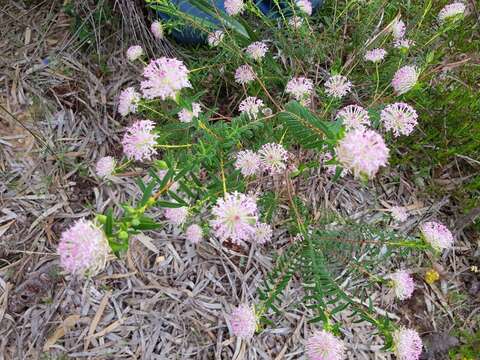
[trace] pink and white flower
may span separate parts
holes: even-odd
[[[164,32],[162,23],[159,21],[154,21],[151,25],[150,29],[155,38],[159,40],[163,39],[164,35]]]
[[[409,298],[412,296],[415,287],[413,279],[410,274],[403,270],[401,270],[387,276],[386,278],[391,280],[392,284],[396,297],[400,300],[404,300]]]
[[[417,68],[414,66],[407,65],[399,69],[395,74],[392,80],[392,86],[394,90],[397,95],[401,95],[407,92],[413,88],[416,84],[418,80],[419,74]]]
[[[394,39],[401,39],[404,37],[406,28],[405,23],[401,20],[396,20],[392,25],[392,27],[391,28]]]
[[[384,49],[378,48],[366,52],[364,58],[366,61],[370,61],[374,63],[376,63],[380,62],[384,59],[387,54],[387,53]]]
[[[288,23],[292,28],[297,29],[301,28],[304,22],[304,20],[302,17],[295,15],[289,19]]]
[[[104,269],[110,250],[109,244],[104,232],[91,221],[80,219],[74,223],[71,227],[63,232],[61,236],[57,251],[60,257],[60,263],[63,269],[70,273],[82,275],[86,273],[93,275]]]
[[[402,328],[395,331],[393,335],[394,349],[395,354],[398,360],[418,360],[422,352],[422,348],[423,346],[422,341],[419,335],[415,330],[411,329]]]
[[[149,120],[142,120],[140,121],[136,121],[132,126],[127,129],[122,141],[124,154],[130,159],[134,159],[138,161],[146,160],[150,160],[152,155],[156,154],[157,152],[155,148],[156,142],[158,135],[153,132],[154,131],[155,123]]]
[[[238,152],[235,163],[234,165],[236,169],[240,170],[241,174],[244,176],[251,176],[256,174],[260,171],[261,167],[261,161],[259,156],[254,152],[250,150],[245,150]]]
[[[225,0],[224,2],[224,6],[226,11],[228,15],[233,16],[243,13],[245,9],[245,5],[243,1],[244,0]]]
[[[251,66],[247,64],[239,66],[236,70],[235,75],[235,81],[240,84],[243,85],[255,80],[255,74]]]
[[[406,208],[401,206],[394,206],[390,209],[393,219],[397,222],[402,222],[406,221],[408,217],[408,213]]]
[[[255,332],[257,324],[257,318],[255,314],[254,309],[246,304],[242,304],[235,309],[233,311],[229,318],[230,324],[232,329],[233,335],[243,339],[248,340],[252,338]]]
[[[261,61],[266,54],[267,50],[268,52],[268,47],[265,43],[261,41],[258,41],[251,44],[246,48],[246,52],[249,57],[256,61]]]
[[[428,242],[433,248],[437,250],[448,249],[453,246],[454,239],[452,234],[448,228],[444,225],[437,222],[431,221],[425,223],[421,225],[420,230],[426,242]]]
[[[219,45],[223,39],[225,34],[224,33],[224,32],[220,30],[217,30],[209,34],[207,40],[210,47],[215,47]]]
[[[325,90],[328,95],[337,98],[341,98],[347,94],[351,90],[352,84],[345,76],[339,75],[334,75],[327,80],[325,84]]]
[[[348,132],[342,140],[341,139],[336,149],[336,155],[338,160],[342,166],[353,173],[355,177],[364,177],[371,178],[375,176],[380,167],[388,165],[389,149],[387,148],[383,139],[379,134],[372,130],[364,129],[356,129]]]
[[[262,146],[258,152],[261,162],[263,169],[273,174],[280,173],[286,169],[288,157],[288,152],[281,144],[273,143],[267,143]]]
[[[137,113],[138,104],[141,98],[140,94],[132,87],[128,87],[121,92],[119,96],[119,100],[118,111],[122,116],[126,116],[131,113]]]
[[[105,178],[110,177],[115,169],[116,162],[114,158],[110,156],[108,156],[100,158],[96,164],[96,173],[98,177]]]
[[[297,0],[295,3],[299,10],[309,16],[311,16],[313,11],[312,4],[309,0]]]
[[[126,54],[128,60],[133,61],[134,61],[140,58],[144,53],[144,52],[142,47],[138,45],[135,45],[128,48]]]
[[[407,50],[414,45],[414,42],[412,40],[408,39],[398,39],[394,41],[394,47],[399,49],[402,50]]]
[[[438,16],[439,22],[443,23],[444,22],[455,17],[459,17],[464,16],[466,8],[465,4],[464,4],[460,2],[454,2],[456,3],[449,4],[444,7],[439,13]]]
[[[212,214],[214,218],[210,223],[213,229],[214,235],[222,241],[229,239],[236,243],[250,240],[255,233],[255,227],[258,218],[257,211],[257,205],[254,197],[237,192],[228,193],[222,198],[217,199],[217,203],[212,210]]]
[[[402,135],[408,135],[412,133],[414,129],[418,122],[417,120],[418,118],[417,112],[409,105],[405,103],[396,103],[386,106],[381,112],[381,119],[387,131],[392,130],[395,137]]]
[[[345,355],[345,346],[343,342],[331,333],[324,330],[317,330],[307,339],[306,346],[306,352],[309,360],[340,360],[344,359]]]
[[[273,231],[271,226],[268,224],[258,222],[255,228],[255,233],[252,240],[257,243],[260,244],[264,244],[271,241],[273,235]]]
[[[177,226],[181,225],[186,221],[188,214],[188,208],[186,207],[180,207],[176,208],[166,208],[164,212],[164,215],[168,222],[173,225]]]
[[[191,242],[191,243],[196,244],[202,241],[203,239],[203,231],[201,227],[197,224],[191,224],[186,230],[186,239]]]
[[[161,57],[161,58],[151,61],[150,64],[145,67],[143,75],[147,80],[141,82],[141,88],[143,92],[143,96],[148,99],[160,98],[164,100],[168,98],[175,99],[178,92],[184,88],[190,88],[191,85],[188,79],[189,71],[181,61],[174,58]]]
[[[368,112],[362,107],[357,105],[348,105],[342,109],[338,112],[336,118],[342,120],[344,125],[347,130],[362,128],[370,125],[370,120]]]
[[[192,110],[190,110],[185,108],[181,110],[178,114],[178,117],[181,122],[188,123],[192,121],[193,119],[198,117],[201,112],[201,104],[195,102],[191,104]]]
[[[239,107],[239,111],[246,114],[252,119],[256,119],[258,114],[260,111],[263,106],[264,108],[264,104],[262,100],[255,97],[248,97],[240,103]]]
[[[287,83],[285,91],[286,93],[291,95],[292,97],[298,101],[302,101],[310,96],[313,90],[313,83],[310,79],[303,77],[294,77]]]

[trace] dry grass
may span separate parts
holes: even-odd
[[[133,39],[149,44],[149,52],[158,54],[170,48],[147,41],[137,8],[129,1],[118,0],[115,5],[126,18],[122,29],[110,36],[108,44],[100,42],[101,52],[109,54],[107,62],[109,72],[105,73],[94,60],[83,52],[69,30],[71,19],[61,12],[61,3],[45,1],[30,6],[11,0],[0,11],[0,22],[6,35],[0,42],[0,69],[0,146],[0,359],[51,359],[61,358],[94,359],[302,359],[304,335],[309,332],[309,311],[296,306],[302,295],[299,279],[293,279],[284,296],[282,317],[272,316],[277,326],[266,329],[249,344],[230,336],[226,318],[233,304],[256,299],[256,289],[272,265],[273,253],[281,251],[292,240],[278,232],[273,247],[230,250],[212,238],[197,247],[190,246],[172,229],[153,232],[133,242],[130,251],[121,259],[113,259],[105,271],[93,279],[80,281],[59,274],[55,252],[59,234],[76,218],[88,216],[139,194],[130,176],[121,177],[113,184],[100,183],[92,177],[92,164],[102,155],[119,153],[118,142],[122,126],[114,110],[115,99],[120,89],[133,80],[136,72],[124,60],[124,44]],[[410,232],[421,220],[434,217],[448,220],[450,226],[454,226],[456,210],[447,198],[438,201],[417,197],[417,188],[405,174],[390,173],[368,189],[349,178],[335,185],[319,174],[296,184],[296,190],[308,199],[319,216],[327,210],[373,223],[378,222],[387,207],[400,203],[408,205],[413,215],[401,230]],[[473,328],[479,312],[468,310],[474,306],[474,298],[454,300],[451,293],[465,293],[471,278],[469,271],[471,259],[462,255],[474,253],[475,241],[464,233],[463,228],[459,230],[456,250],[445,257],[441,282],[429,287],[421,279],[426,261],[420,258],[415,269],[419,285],[413,300],[399,306],[389,305],[381,288],[374,296],[394,318],[399,315],[402,323],[416,326],[425,333],[450,331],[454,324],[464,323],[465,328]],[[366,324],[351,324],[344,329],[350,359],[375,359],[390,358],[380,351],[381,343]]]

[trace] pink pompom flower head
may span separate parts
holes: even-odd
[[[240,244],[241,241],[249,241],[255,233],[255,227],[258,218],[256,201],[253,197],[237,192],[228,193],[222,198],[217,199],[216,205],[212,209],[213,220],[211,220],[210,224],[216,237],[223,241],[230,239],[235,243]]]
[[[327,80],[325,84],[325,90],[328,95],[335,98],[341,98],[347,94],[351,90],[352,84],[345,76],[339,75],[334,75]]]
[[[256,174],[260,172],[261,166],[261,161],[259,156],[254,152],[250,150],[244,150],[237,153],[235,164],[234,165],[236,169],[240,170],[241,174],[244,176],[251,176]]]
[[[262,146],[258,152],[261,162],[263,169],[273,174],[277,174],[282,172],[286,170],[288,157],[288,152],[281,144],[273,143],[267,143]]]
[[[203,239],[203,231],[201,227],[197,224],[191,224],[186,230],[185,236],[186,235],[187,240],[194,244],[196,244],[202,241]]]
[[[417,68],[414,66],[407,65],[399,69],[395,74],[392,80],[392,86],[394,90],[397,95],[401,95],[407,92],[413,88],[416,84],[418,80],[419,74]]]
[[[127,130],[122,140],[123,150],[127,158],[139,161],[146,160],[150,160],[152,155],[156,154],[157,152],[155,148],[156,142],[158,135],[153,132],[154,130],[155,123],[149,120],[140,120],[142,121],[137,121],[131,126]]]
[[[452,247],[454,241],[453,236],[449,229],[444,225],[437,222],[431,221],[425,223],[421,225],[420,230],[423,237],[435,250],[440,251],[444,249],[448,249]]]
[[[348,132],[337,146],[336,151],[337,158],[342,166],[353,173],[355,177],[364,177],[371,178],[375,176],[380,167],[388,165],[389,149],[387,148],[383,139],[379,134],[372,130],[364,129],[356,129]]]
[[[412,329],[402,328],[396,330],[393,334],[394,352],[398,360],[418,360],[422,352],[422,348],[423,346],[422,341],[418,333]]]
[[[405,24],[402,20],[398,19],[400,20],[395,20],[393,24],[392,25],[391,29],[394,39],[399,40],[397,39],[401,39],[404,37],[406,28]]]
[[[254,309],[246,304],[242,304],[234,309],[229,317],[229,321],[234,335],[245,340],[251,339],[254,335],[256,330],[257,324],[257,317],[255,313]]]
[[[110,177],[115,169],[116,162],[114,158],[110,156],[106,156],[99,159],[97,163],[96,162],[96,167],[95,171],[97,175],[98,176],[102,178],[106,178]]]
[[[183,108],[178,114],[178,117],[181,122],[187,123],[191,122],[194,118],[196,118],[200,115],[201,111],[201,104],[195,102],[191,104],[191,110]]]
[[[268,49],[267,45],[263,42],[262,41],[258,41],[251,44],[246,48],[246,52],[249,57],[256,61],[261,61],[267,53]]]
[[[104,232],[91,221],[80,219],[74,223],[71,227],[62,233],[57,251],[60,257],[60,263],[63,269],[70,273],[82,275],[86,274],[93,275],[104,269],[110,250],[109,244]]]
[[[118,112],[123,116],[126,116],[131,113],[136,113],[141,97],[139,93],[135,91],[134,87],[128,87],[121,92],[119,96]]]
[[[465,13],[466,7],[464,3],[458,2],[454,2],[456,3],[449,4],[447,5],[439,12],[438,17],[440,23],[446,22],[446,21],[463,17]]]
[[[385,107],[381,112],[381,119],[387,131],[392,130],[395,137],[402,135],[408,135],[412,133],[414,129],[418,122],[417,120],[418,116],[416,111],[409,105],[405,103],[395,103]]]
[[[406,221],[408,217],[408,213],[406,208],[401,206],[394,206],[390,209],[393,219],[397,222],[402,222]]]
[[[287,83],[285,91],[286,93],[291,95],[295,100],[300,101],[304,100],[310,97],[312,93],[313,89],[313,83],[310,79],[303,77],[294,77]]]
[[[306,340],[306,352],[309,360],[340,360],[344,359],[345,353],[345,347],[343,342],[331,333],[324,330],[317,330]]]
[[[247,114],[247,116],[251,119],[256,119],[262,107],[264,107],[264,104],[262,100],[255,97],[248,97],[240,103],[239,108],[240,112],[243,113]]]
[[[151,25],[150,29],[154,37],[158,40],[159,40],[163,39],[164,35],[164,32],[162,23],[159,21],[154,21]]]
[[[236,70],[235,75],[235,81],[240,84],[244,85],[254,80],[255,80],[255,74],[251,66],[247,64],[239,66]]]
[[[143,72],[143,75],[147,80],[141,82],[141,87],[144,97],[148,99],[160,98],[164,100],[168,98],[175,99],[178,92],[184,88],[190,88],[191,85],[188,79],[189,71],[183,63],[183,62],[174,58],[161,57],[161,58],[151,61],[149,65],[146,66]]]
[[[245,9],[245,3],[241,0],[225,0],[224,3],[224,7],[228,15],[233,16],[241,14]]]
[[[255,233],[253,237],[253,241],[259,244],[264,244],[271,241],[273,235],[273,231],[271,226],[269,224],[258,222],[255,228]]]
[[[342,109],[338,112],[336,118],[342,120],[344,125],[347,130],[362,128],[370,125],[370,120],[368,112],[362,107],[357,105],[348,105]]]
[[[136,45],[129,47],[126,53],[128,61],[134,61],[140,58],[144,53],[144,52],[141,46],[137,45]]]
[[[395,293],[396,297],[400,300],[404,300],[409,298],[412,296],[415,287],[413,279],[410,274],[403,270],[401,270],[387,276],[387,279],[391,280],[391,285]]]
[[[308,0],[296,0],[295,3],[298,8],[301,12],[307,14],[305,15],[311,16],[313,11],[312,3]]]
[[[220,30],[216,30],[216,31],[210,33],[208,36],[207,40],[210,47],[217,47],[222,41],[224,37],[224,32]]]
[[[302,17],[295,15],[291,17],[288,22],[289,26],[290,26],[295,29],[300,29],[304,22],[304,20]]]
[[[375,63],[381,62],[385,57],[387,54],[387,52],[383,49],[378,48],[366,52],[364,58],[367,62],[368,61]]]
[[[186,220],[188,215],[188,208],[186,207],[180,207],[176,208],[166,208],[164,214],[165,217],[169,223],[173,225],[178,226],[182,225]]]

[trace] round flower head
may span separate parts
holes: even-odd
[[[136,113],[139,102],[141,98],[139,93],[135,91],[134,87],[128,87],[121,92],[119,96],[119,100],[118,111],[120,115],[125,116],[131,113]]]
[[[141,82],[141,87],[144,97],[148,99],[151,99],[159,97],[163,100],[170,98],[174,99],[180,90],[186,87],[191,87],[188,77],[189,71],[182,62],[174,58],[161,57],[161,58],[151,61],[150,64],[145,67],[143,75],[147,80]]]
[[[419,335],[415,330],[411,329],[402,328],[397,330],[393,333],[394,351],[396,356],[398,360],[418,360],[422,352],[422,341]]]
[[[325,170],[325,173],[330,176],[334,176],[336,173],[337,169],[337,165],[327,164],[327,162],[331,161],[333,158],[332,154],[328,152],[327,152],[322,155],[322,165]],[[346,169],[342,169],[341,174],[340,172],[340,177],[342,177],[346,176],[348,172]]]
[[[219,198],[212,210],[214,218],[210,223],[216,236],[222,241],[229,239],[236,243],[240,243],[240,241],[245,241],[250,240],[255,233],[255,225],[257,222],[257,206],[254,198],[237,192],[232,193],[227,193],[223,198]]]
[[[208,35],[208,38],[207,38],[209,46],[214,47],[218,46],[220,44],[224,37],[224,32],[220,30],[216,30]]]
[[[151,25],[150,29],[155,38],[159,40],[163,39],[164,35],[164,32],[162,23],[159,21],[154,21]]]
[[[310,360],[340,360],[344,359],[345,347],[342,341],[329,332],[322,330],[317,330],[307,339],[306,346],[306,351],[307,355]]]
[[[303,77],[297,77],[290,79],[286,86],[285,92],[289,94],[298,101],[300,101],[310,96],[312,92],[313,88],[313,83],[310,79]]]
[[[406,28],[405,23],[401,20],[397,20],[392,24],[392,28],[391,28],[393,36],[396,39],[401,39],[404,37]]]
[[[158,135],[153,132],[155,123],[149,120],[140,120],[142,121],[137,121],[131,126],[127,130],[122,140],[123,150],[128,159],[133,160],[141,161],[146,159],[150,160],[152,155],[156,154],[155,146]]]
[[[341,165],[353,173],[355,177],[360,177],[365,176],[370,179],[376,174],[381,166],[386,166],[388,161],[389,151],[383,139],[379,134],[372,130],[364,129],[355,129],[347,133],[337,146],[336,151],[337,158]]]
[[[242,65],[236,69],[235,76],[235,81],[240,84],[246,84],[251,81],[255,80],[255,74],[251,66],[246,64],[247,65]]]
[[[275,143],[268,143],[264,144],[258,152],[259,154],[263,169],[268,171],[271,173],[280,173],[286,169],[286,162],[288,159],[288,153],[282,145]]]
[[[252,338],[255,332],[257,323],[257,318],[252,308],[245,304],[243,304],[234,309],[229,318],[230,324],[232,329],[233,335],[237,336],[240,338],[247,340]]]
[[[439,250],[451,248],[453,244],[454,239],[452,234],[447,227],[440,223],[431,221],[425,223],[421,225],[420,230],[424,238],[434,249]]]
[[[418,122],[417,121],[418,116],[415,110],[409,105],[405,103],[395,103],[385,107],[381,112],[381,119],[387,131],[392,130],[395,137],[402,135],[409,135],[414,129]]]
[[[203,238],[203,232],[202,228],[199,225],[195,224],[191,224],[186,230],[186,239],[192,243],[195,244],[199,243]]]
[[[390,209],[391,213],[391,214],[394,220],[398,222],[402,222],[406,221],[408,217],[408,213],[406,208],[401,206],[394,206]]]
[[[255,230],[255,233],[253,237],[253,241],[259,244],[264,244],[267,242],[271,241],[273,234],[273,233],[272,229],[270,225],[265,223],[257,223]]]
[[[105,266],[110,250],[107,239],[103,231],[96,226],[93,222],[80,219],[74,223],[74,225],[62,233],[57,251],[60,257],[60,264],[68,273],[84,275],[87,271],[91,276],[102,270]]]
[[[256,119],[258,114],[260,110],[264,105],[262,100],[255,97],[248,97],[240,103],[239,108],[239,109],[241,113],[246,113],[250,118],[255,119]]]
[[[138,45],[133,46],[129,47],[126,53],[127,59],[131,61],[134,61],[140,58],[144,53],[142,47]]]
[[[188,208],[184,207],[180,207],[178,208],[166,208],[164,214],[165,217],[170,224],[178,226],[183,224],[185,221],[188,215]]]
[[[414,291],[414,282],[412,277],[405,271],[401,270],[387,276],[386,278],[391,280],[394,291],[396,296],[399,300],[403,300],[407,299],[411,297]]]
[[[464,3],[458,2],[457,2],[447,5],[439,12],[438,17],[440,23],[444,22],[455,17],[460,17],[464,15],[466,7]]]
[[[268,50],[268,49],[267,45],[263,42],[262,41],[258,41],[249,45],[245,50],[249,57],[250,57],[254,60],[259,61],[263,58]]]
[[[392,86],[394,90],[397,95],[401,95],[407,92],[414,87],[417,82],[419,76],[418,71],[416,67],[407,65],[399,69],[395,74],[392,80]]]
[[[179,120],[182,122],[187,123],[192,122],[193,118],[197,118],[201,112],[201,107],[199,103],[193,103],[191,104],[192,110],[186,109],[185,108],[181,110],[178,114]]]
[[[259,172],[261,163],[260,157],[257,154],[250,150],[246,150],[238,152],[235,163],[234,165],[236,169],[240,170],[241,174],[244,176],[250,176],[255,174]]]
[[[414,43],[412,40],[408,39],[398,39],[394,41],[394,47],[399,49],[402,50],[408,50],[412,45],[413,47]]]
[[[385,57],[387,53],[384,49],[378,48],[366,52],[364,58],[366,61],[370,61],[374,63],[377,63],[382,61]]]
[[[96,169],[95,169],[97,176],[102,177],[102,178],[111,176],[111,175],[115,169],[115,167],[116,163],[114,158],[110,156],[100,158],[96,164]]]
[[[243,0],[225,0],[224,2],[224,6],[226,11],[228,15],[233,16],[243,13],[245,6]]]
[[[297,29],[301,28],[304,22],[304,20],[302,17],[295,15],[289,19],[288,23],[292,28]]]
[[[360,106],[356,105],[348,105],[342,109],[338,112],[336,118],[342,120],[344,125],[347,130],[355,129],[370,125],[370,121],[368,113],[365,109]]]
[[[297,0],[295,3],[299,10],[309,16],[311,16],[313,11],[311,2],[308,0]]]
[[[325,90],[328,95],[336,98],[340,98],[346,95],[351,89],[352,84],[345,76],[339,75],[334,75],[329,78],[325,84]]]

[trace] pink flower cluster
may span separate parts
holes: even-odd
[[[100,271],[105,267],[108,256],[110,252],[108,241],[103,231],[92,222],[80,219],[71,227],[62,233],[57,251],[60,257],[60,264],[69,273],[82,275],[86,273],[93,275]]]
[[[258,114],[260,111],[263,106],[264,108],[264,104],[262,100],[255,97],[248,97],[240,103],[239,108],[240,112],[243,113],[247,114],[251,119],[256,119]]]
[[[362,107],[357,105],[348,105],[342,109],[338,112],[336,118],[342,120],[344,125],[347,130],[362,128],[370,125],[370,120],[368,112]]]
[[[306,351],[307,355],[310,360],[340,360],[344,359],[345,353],[345,347],[342,341],[329,332],[324,330],[317,330],[307,339],[306,346]]]
[[[159,21],[154,21],[151,25],[150,29],[154,37],[158,40],[159,40],[163,39],[164,35],[164,32],[162,23]]]
[[[298,101],[304,100],[310,96],[313,90],[313,83],[310,79],[303,77],[294,77],[287,83],[285,91],[286,93],[291,95],[292,97]]]
[[[342,140],[341,139],[336,149],[336,156],[341,165],[353,173],[355,177],[363,177],[372,178],[378,171],[380,167],[388,165],[389,149],[387,148],[383,139],[379,134],[372,130],[359,128],[348,132]]]
[[[188,208],[184,207],[180,207],[176,208],[166,208],[164,212],[164,215],[168,222],[173,225],[178,226],[182,225],[186,220],[188,215]]]
[[[325,90],[328,95],[335,98],[341,98],[347,94],[351,90],[352,84],[345,76],[339,75],[334,75],[327,80],[325,84]]]
[[[178,92],[184,88],[189,88],[191,85],[188,79],[189,71],[181,61],[174,58],[161,57],[161,58],[151,61],[150,64],[145,67],[143,75],[147,80],[141,82],[141,87],[144,97],[148,99],[153,99],[158,97],[164,100],[168,98],[175,99]]]
[[[287,169],[288,152],[281,144],[273,143],[267,143],[262,146],[256,154],[252,150],[241,151],[237,154],[237,158],[234,166],[241,171],[242,175],[249,176],[259,173],[261,171],[267,171],[272,174],[278,174]]]
[[[229,319],[233,334],[238,337],[243,339],[248,340],[252,338],[255,332],[257,324],[257,317],[255,314],[254,309],[246,304],[242,304],[234,309],[229,318]]]
[[[110,177],[115,169],[115,167],[116,163],[114,158],[110,156],[105,156],[107,157],[101,157],[96,164],[96,168],[95,170],[98,177],[105,178]]]
[[[313,11],[312,4],[309,0],[296,0],[296,2],[295,3],[299,10],[309,16],[311,16]]]
[[[449,229],[444,225],[437,222],[431,221],[425,223],[421,225],[420,230],[426,242],[428,242],[433,248],[437,250],[448,249],[452,247],[454,241],[453,236]]]
[[[245,7],[243,0],[225,0],[224,2],[224,6],[226,11],[228,15],[233,16],[240,14],[244,11]]]
[[[398,222],[402,222],[406,221],[408,217],[408,213],[406,208],[401,206],[394,206],[390,209],[391,213],[391,214],[394,220]]]
[[[244,176],[251,176],[256,174],[260,171],[261,167],[261,161],[259,156],[254,152],[250,150],[246,150],[238,152],[235,163],[234,165],[236,169],[240,170],[241,174]]]
[[[220,44],[224,37],[224,32],[220,30],[217,30],[209,34],[207,39],[209,46],[214,47],[218,46]]]
[[[398,360],[418,360],[421,354],[423,345],[421,339],[419,335],[415,330],[411,329],[402,328],[395,331],[393,335],[394,347],[394,351],[396,356]]]
[[[187,123],[191,122],[194,118],[196,118],[200,115],[201,111],[201,104],[195,102],[191,104],[191,110],[183,108],[178,114],[178,117],[181,122]]]
[[[122,141],[123,150],[127,158],[139,161],[145,160],[150,160],[152,155],[157,154],[155,147],[158,135],[153,132],[155,125],[151,120],[142,120],[141,121],[137,121],[127,129]]]
[[[236,82],[242,85],[244,85],[254,80],[255,80],[255,74],[251,66],[247,64],[239,66],[236,70],[234,77]]]
[[[376,63],[380,62],[384,59],[387,54],[387,52],[383,49],[378,48],[366,52],[364,58],[366,61],[370,61],[374,63]]]
[[[267,45],[263,42],[262,41],[258,41],[249,45],[245,50],[249,57],[251,57],[253,60],[260,61],[262,60],[268,50],[268,49]]]
[[[140,58],[144,53],[142,47],[138,45],[134,45],[134,46],[129,47],[126,53],[127,59],[131,61],[134,61]]]
[[[446,5],[439,13],[438,16],[439,22],[444,22],[455,17],[459,17],[464,15],[465,13],[466,7],[464,3],[458,2]]]
[[[121,92],[119,96],[119,100],[118,111],[122,116],[126,116],[131,113],[136,113],[137,111],[138,104],[140,101],[141,97],[139,93],[135,91],[134,87],[128,87]]]
[[[413,278],[405,271],[401,270],[387,276],[387,279],[391,279],[393,287],[396,297],[400,300],[404,300],[410,298],[413,293],[415,288]]]
[[[203,237],[203,231],[201,227],[197,224],[192,224],[185,230],[186,239],[191,242],[191,243],[196,244],[202,241]]]
[[[417,120],[418,116],[414,108],[409,105],[405,103],[396,103],[386,106],[381,112],[381,119],[387,131],[392,130],[395,137],[402,135],[409,135],[414,129],[418,122]]]
[[[392,86],[394,90],[397,95],[401,95],[407,92],[413,88],[417,84],[419,74],[417,68],[413,66],[408,65],[399,69],[394,75],[392,82]]]

